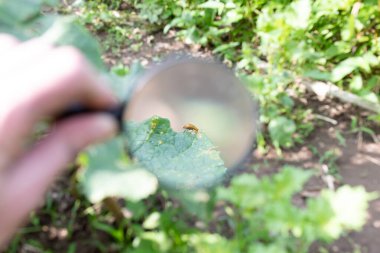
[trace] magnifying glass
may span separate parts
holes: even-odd
[[[229,173],[240,166],[251,153],[258,129],[258,112],[256,104],[253,100],[252,96],[235,76],[232,71],[220,64],[192,58],[183,58],[181,59],[172,59],[153,67],[137,78],[128,97],[119,108],[111,111],[121,124],[121,128],[126,130],[125,136],[128,140],[128,127],[123,126],[127,122],[141,122],[155,116],[169,119],[172,129],[179,132],[184,131],[184,127],[195,127],[202,130],[220,152],[220,155]]]

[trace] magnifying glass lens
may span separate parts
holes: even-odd
[[[252,148],[256,131],[256,109],[250,94],[233,74],[221,65],[195,61],[185,61],[181,63],[164,65],[142,78],[130,99],[124,117],[128,121],[141,122],[153,116],[157,116],[169,119],[174,131],[184,131],[183,127],[189,123],[195,126],[209,138],[220,152],[227,168],[232,168],[238,165]]]

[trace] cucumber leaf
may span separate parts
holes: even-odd
[[[81,154],[78,159],[79,163],[82,167],[82,172],[79,177],[82,189],[85,194],[91,202],[98,202],[107,197],[121,197],[133,201],[137,201],[145,198],[154,193],[158,186],[156,177],[137,165],[132,165],[125,153],[123,147],[123,141],[121,137],[117,137],[105,143],[90,147],[87,151]]]
[[[207,188],[212,186],[221,181],[227,169],[225,168],[224,163],[215,147],[204,133],[187,130],[183,132],[175,132],[171,129],[169,120],[155,116],[141,123],[129,122],[126,127],[126,134],[128,142],[128,148],[137,163],[143,166],[157,177],[160,183],[165,187],[177,189],[188,189]]]

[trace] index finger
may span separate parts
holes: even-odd
[[[107,108],[115,105],[117,102],[111,91],[107,89],[97,73],[93,70],[91,66],[79,51],[71,47],[63,47],[50,50],[44,55],[32,62],[28,63],[28,68],[21,71],[21,76],[18,69],[14,69],[13,73],[8,73],[8,79],[4,81],[15,88],[1,103],[7,105],[0,115],[0,132],[5,134],[0,135],[0,168],[4,168],[15,159],[23,152],[25,142],[28,138],[35,124],[41,119],[52,116],[64,110],[74,103],[80,103],[86,106],[97,109]]]

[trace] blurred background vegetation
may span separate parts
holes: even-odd
[[[123,65],[121,59],[125,48],[144,54],[143,45],[148,37],[168,37],[209,53],[234,69],[260,104],[262,131],[257,140],[258,152],[265,154],[273,149],[280,160],[284,150],[294,147],[308,147],[308,136],[320,127],[319,121],[335,122],[339,120],[319,114],[319,104],[311,103],[313,97],[330,104],[329,96],[333,97],[334,104],[347,104],[355,108],[353,113],[344,116],[349,133],[363,133],[373,142],[378,141],[378,129],[380,121],[380,2],[373,0],[208,0],[111,0],[61,1],[58,6],[49,1],[36,0],[28,3],[21,1],[0,1],[0,30],[25,38],[42,34],[60,44],[71,44],[81,49],[93,64],[103,71],[110,71],[115,78],[124,78],[133,75],[135,67]],[[308,252],[323,252],[329,252],[323,243],[330,243],[353,230],[360,230],[366,221],[368,202],[377,196],[366,192],[363,187],[342,186],[336,190],[328,183],[329,189],[319,189],[315,197],[300,196],[304,184],[312,177],[321,177],[317,172],[285,165],[269,175],[260,172],[259,164],[252,164],[244,173],[233,178],[230,184],[208,191],[180,194],[157,188],[155,194],[135,203],[126,197],[118,200],[122,212],[121,219],[110,209],[86,199],[77,180],[77,171],[70,170],[57,189],[47,194],[47,204],[31,218],[31,223],[22,230],[11,243],[8,252],[199,252],[297,253]],[[339,178],[337,163],[338,155],[333,149],[321,154],[314,146],[310,148],[320,164],[327,166],[334,177]],[[59,34],[50,31],[57,14],[76,18],[64,18]],[[345,137],[337,130],[336,137],[342,147],[346,145]],[[102,58],[94,36],[99,40],[104,53]],[[107,56],[116,59],[112,64],[107,62]],[[362,252],[354,246],[351,252]],[[110,65],[105,68],[101,59]],[[87,33],[82,27],[87,28],[92,34]],[[68,204],[62,209],[62,203]]]
[[[236,1],[176,1],[172,0],[122,1],[87,1],[80,13],[81,21],[95,32],[105,34],[111,41],[109,47],[115,49],[129,42],[131,27],[125,29],[129,24],[125,20],[135,20],[135,24],[143,22],[147,31],[168,33],[175,30],[175,36],[190,44],[197,44],[205,48],[211,49],[213,54],[235,69],[239,75],[246,79],[248,86],[261,105],[261,122],[268,127],[270,141],[278,148],[291,146],[302,141],[314,128],[313,117],[307,104],[299,103],[304,94],[304,88],[311,88],[310,79],[321,81],[325,84],[333,84],[335,89],[350,92],[339,97],[344,99],[353,94],[357,96],[354,104],[362,105],[374,113],[367,116],[366,120],[379,123],[380,105],[379,55],[380,51],[379,24],[379,6],[376,0],[357,1],[353,0],[311,0],[289,1],[284,0],[266,1],[262,0],[252,1],[248,0]],[[316,93],[323,97],[328,88],[322,85],[315,88]],[[264,148],[267,138],[261,136],[259,141],[260,147]],[[278,129],[277,125],[288,125],[283,129]]]

